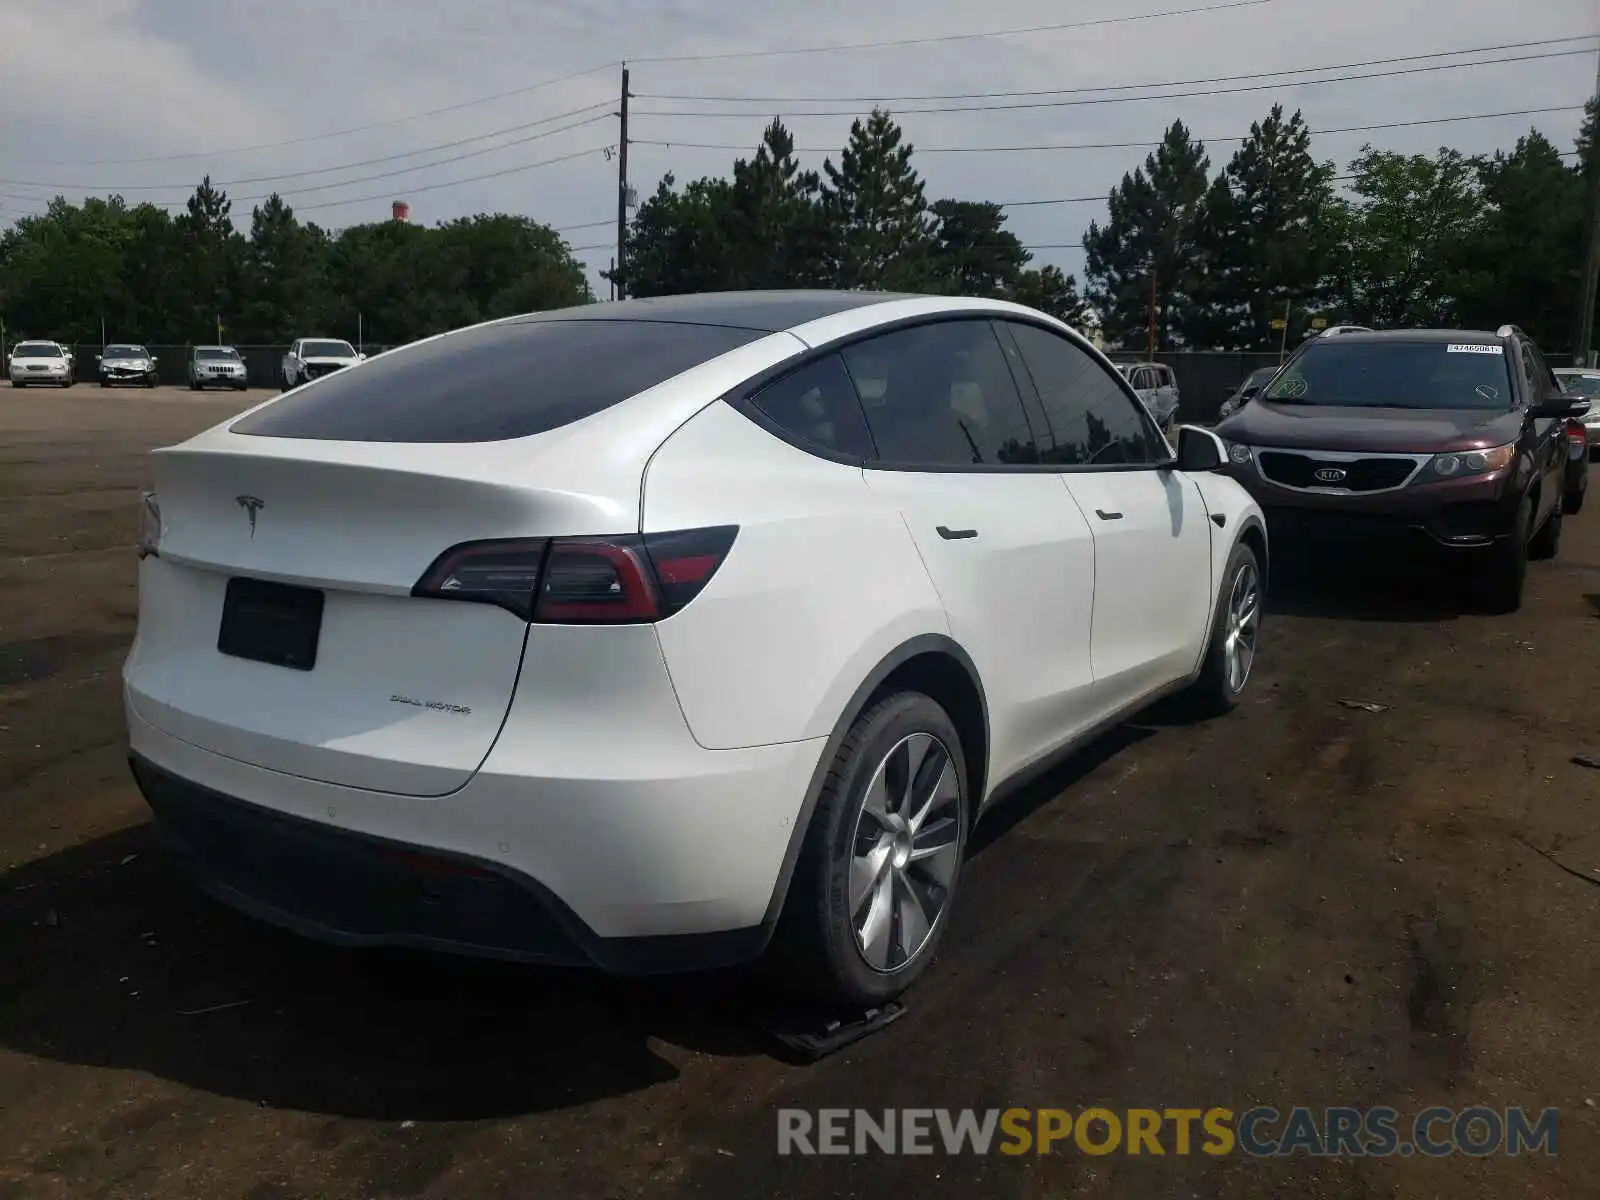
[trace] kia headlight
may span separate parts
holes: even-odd
[[[1240,467],[1248,467],[1253,463],[1252,448],[1246,444],[1224,441],[1228,463],[1233,466]]]
[[[1454,478],[1486,474],[1506,467],[1513,461],[1516,451],[1515,442],[1486,449],[1452,452],[1435,455],[1428,464],[1428,471],[1439,478]]]

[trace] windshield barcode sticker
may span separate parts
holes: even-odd
[[[1503,347],[1498,344],[1447,344],[1447,353],[1469,353],[1503,355]]]

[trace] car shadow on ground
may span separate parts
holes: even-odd
[[[258,923],[200,894],[161,849],[147,823],[58,852],[0,875],[0,936],[8,959],[0,980],[0,1045],[38,1059],[145,1073],[206,1092],[288,1110],[372,1120],[455,1121],[507,1117],[567,1108],[675,1080],[680,1072],[651,1043],[722,1057],[786,1056],[758,1021],[778,1005],[755,971],[634,979],[397,951],[355,951],[320,945]],[[1087,774],[1154,732],[1155,712],[1112,731],[1001,800],[975,833],[970,852],[974,858]]]
[[[257,923],[199,894],[161,850],[146,824],[29,863],[0,878],[0,933],[8,961],[0,981],[0,1043],[17,1052],[56,1061],[144,1072],[209,1092],[285,1109],[368,1119],[469,1120],[525,1114],[582,1104],[677,1078],[677,1069],[648,1045],[651,1039],[714,1055],[757,1055],[767,1048],[747,1017],[759,989],[738,973],[625,981],[590,974],[395,951],[351,951],[317,944]]]
[[[1432,623],[1484,611],[1469,574],[1420,561],[1386,557],[1358,558],[1347,555],[1321,557],[1307,552],[1274,555],[1267,597],[1267,615],[1401,623]]]

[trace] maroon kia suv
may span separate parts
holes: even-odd
[[[1559,543],[1567,452],[1566,422],[1587,412],[1588,400],[1565,393],[1533,342],[1513,325],[1494,331],[1400,330],[1320,336],[1302,345],[1255,401],[1215,427],[1228,447],[1229,471],[1252,493],[1267,515],[1271,535],[1285,547],[1353,540],[1363,552],[1395,544],[1451,556],[1473,568],[1485,601],[1498,612],[1519,608],[1528,558],[1553,557]]]

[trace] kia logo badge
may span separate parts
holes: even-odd
[[[1347,473],[1344,469],[1327,467],[1316,470],[1315,477],[1318,481],[1330,484],[1338,483],[1346,479]]]

